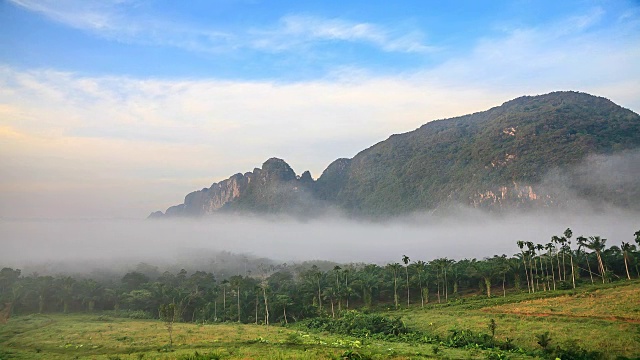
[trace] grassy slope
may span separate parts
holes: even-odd
[[[539,348],[536,342],[535,335],[549,330],[553,346],[569,347],[572,343],[586,349],[603,352],[614,358],[618,356],[636,357],[640,355],[640,281],[636,280],[628,283],[621,283],[605,286],[587,287],[573,291],[562,291],[551,293],[538,292],[534,295],[520,295],[464,302],[463,304],[446,306],[434,306],[426,310],[405,310],[403,317],[410,327],[446,336],[450,329],[470,329],[475,331],[488,333],[488,323],[492,317],[497,323],[496,338],[503,340],[510,338],[514,340],[514,344],[529,349]]]
[[[13,318],[6,324],[0,326],[0,359],[67,359],[71,358],[98,359],[177,359],[194,352],[219,354],[223,359],[332,359],[350,349],[382,359],[390,358],[403,359],[426,358],[481,359],[486,357],[486,351],[442,348],[437,357],[433,355],[433,345],[412,344],[367,340],[357,343],[355,338],[324,333],[304,333],[291,328],[230,324],[203,325],[174,324],[174,352],[167,353],[159,351],[168,341],[167,331],[161,322],[154,320],[119,319],[97,314],[67,314],[22,316]],[[494,318],[497,323],[496,337],[500,339],[513,338],[516,345],[528,349],[536,349],[535,334],[550,331],[553,346],[560,345],[564,347],[574,342],[587,349],[605,352],[613,358],[619,355],[631,357],[640,355],[640,280],[627,283],[583,288],[576,291],[514,295],[489,299],[476,298],[439,305],[431,305],[424,309],[417,307],[388,313],[392,316],[402,315],[407,324],[412,328],[446,336],[454,328],[486,332],[489,319]],[[511,356],[512,360],[526,357]]]
[[[57,315],[35,315],[16,317],[0,327],[0,359],[180,359],[197,351],[202,354],[217,354],[223,359],[335,359],[349,349],[369,354],[378,359],[397,359],[434,358],[431,345],[415,345],[378,341],[361,341],[354,338],[329,334],[306,333],[277,326],[268,328],[256,325],[220,324],[212,325],[174,324],[174,352],[159,352],[168,341],[167,331],[161,322],[153,320],[110,319],[97,315]],[[458,349],[442,349],[437,356],[452,359],[485,359],[482,351],[470,351]]]

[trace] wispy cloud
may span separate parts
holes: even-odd
[[[269,31],[254,30],[255,37],[252,43],[256,47],[272,51],[280,51],[319,41],[340,41],[358,43],[365,43],[389,52],[424,53],[435,51],[435,47],[425,45],[423,35],[419,32],[401,33],[375,24],[363,22],[352,22],[341,19],[330,19],[308,16],[291,15],[282,18],[278,27]]]
[[[417,53],[427,53],[436,49],[424,43],[422,34],[416,30],[405,33],[399,30],[365,22],[355,22],[337,18],[328,19],[319,17],[290,15],[282,18],[274,24],[242,30],[231,31],[176,22],[169,19],[140,15],[131,10],[135,5],[135,1],[123,0],[68,0],[64,1],[48,0],[9,0],[15,4],[32,11],[37,12],[54,21],[110,39],[122,42],[175,47],[191,51],[220,53],[245,49],[273,52],[279,52],[314,46],[324,41],[359,43],[367,44],[384,52]]]

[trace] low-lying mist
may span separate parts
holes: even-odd
[[[304,221],[283,217],[268,217],[225,215],[193,220],[88,220],[58,221],[36,220],[0,220],[0,235],[2,239],[0,265],[22,269],[25,275],[36,270],[40,273],[88,273],[97,269],[108,269],[113,272],[126,272],[141,262],[175,268],[211,271],[210,265],[224,260],[224,252],[243,254],[253,259],[260,258],[272,259],[276,263],[289,263],[310,260],[327,260],[342,263],[369,262],[381,264],[399,261],[404,253],[413,260],[427,261],[441,257],[457,259],[468,258],[480,258],[503,254],[511,255],[519,251],[516,245],[517,240],[548,243],[552,235],[560,235],[569,226],[577,237],[598,235],[609,240],[607,246],[618,245],[623,241],[632,241],[634,232],[640,228],[640,214],[618,209],[603,211],[580,211],[552,210],[541,212],[490,214],[472,209],[458,209],[455,214],[439,215],[418,214],[384,222],[371,222],[332,217]]]

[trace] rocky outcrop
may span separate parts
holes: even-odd
[[[315,182],[311,176],[310,171],[305,171],[300,178],[284,160],[276,158],[272,158],[264,162],[261,168],[256,168],[251,172],[236,174],[227,179],[217,183],[213,183],[211,187],[189,193],[185,198],[183,204],[173,206],[168,208],[165,213],[158,211],[151,214],[148,218],[173,217],[185,216],[194,217],[213,214],[223,210],[260,210],[265,211],[274,210],[283,211],[289,208],[296,208],[302,203],[309,203],[311,188]]]

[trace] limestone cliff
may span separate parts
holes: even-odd
[[[194,217],[212,214],[222,210],[240,210],[279,211],[302,206],[310,199],[310,190],[315,182],[307,170],[299,178],[287,163],[281,159],[272,158],[264,162],[261,168],[256,168],[251,172],[235,174],[229,178],[218,183],[214,183],[208,188],[187,194],[182,204],[169,207],[164,214],[158,211],[151,214],[148,218],[159,218],[165,216],[173,217],[182,216]]]

